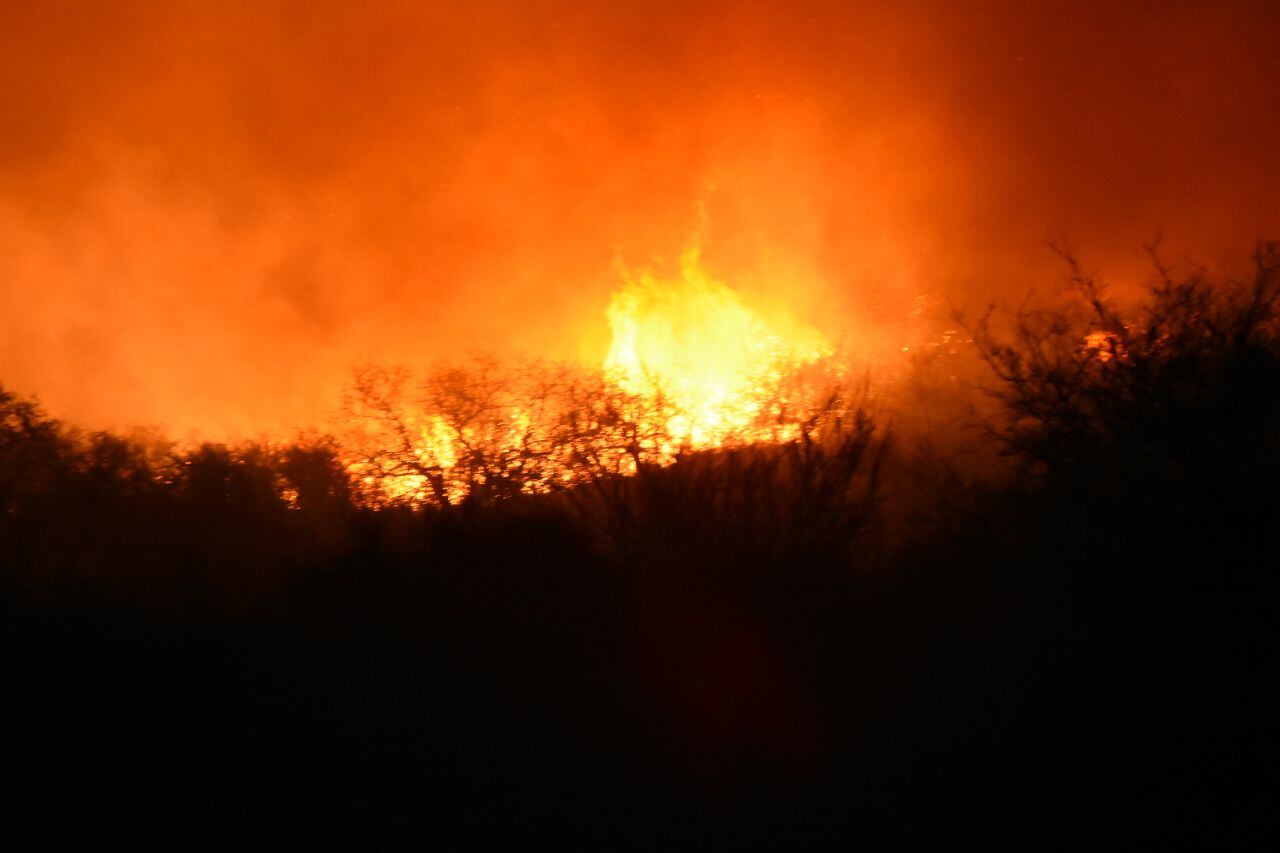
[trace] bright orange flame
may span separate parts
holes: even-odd
[[[734,440],[752,441],[782,438],[772,429],[787,402],[782,390],[783,381],[799,367],[831,355],[834,350],[817,331],[771,322],[744,303],[736,292],[709,275],[700,265],[700,252],[696,246],[683,253],[677,280],[665,281],[649,270],[630,277],[606,310],[613,340],[604,364],[607,377],[627,393],[647,401],[662,400],[670,412],[663,426],[673,446],[699,449],[719,446]]]
[[[839,382],[840,366],[832,357],[834,350],[819,333],[750,308],[737,293],[702,270],[696,246],[682,256],[678,275],[668,281],[649,271],[627,276],[605,312],[613,338],[601,370],[581,370],[562,365],[502,366],[494,358],[474,358],[469,366],[441,367],[416,386],[405,371],[369,370],[357,377],[352,414],[357,428],[347,435],[348,470],[372,503],[455,503],[469,496],[544,492],[607,475],[634,473],[641,463],[668,464],[682,451],[796,439],[804,429],[813,434],[821,414],[838,415],[829,391]]]
[[[1128,354],[1119,335],[1109,331],[1094,331],[1084,337],[1083,350],[1088,357],[1095,358],[1098,362],[1106,363],[1116,360],[1123,362],[1127,361]]]

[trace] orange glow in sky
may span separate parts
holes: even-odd
[[[1280,172],[1274,165],[1280,130],[1280,7],[1273,3],[685,2],[342,3],[283,0],[100,3],[54,0],[0,5],[0,383],[20,393],[37,393],[52,412],[91,426],[157,425],[179,437],[256,435],[325,423],[353,363],[419,363],[473,349],[600,362],[610,353],[609,303],[626,286],[615,270],[676,264],[693,236],[703,239],[699,268],[765,317],[787,315],[828,341],[852,339],[900,351],[910,307],[925,293],[958,303],[1017,297],[1060,272],[1043,240],[1068,236],[1088,262],[1122,277],[1145,266],[1138,246],[1160,231],[1174,251],[1210,265],[1280,231]]]

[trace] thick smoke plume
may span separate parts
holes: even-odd
[[[55,413],[96,426],[156,424],[180,436],[268,433],[323,422],[351,365],[372,360],[412,363],[473,349],[599,360],[606,347],[604,309],[619,266],[677,256],[699,238],[709,270],[761,305],[779,307],[830,334],[893,346],[922,294],[959,303],[1016,298],[1059,274],[1044,239],[1068,237],[1085,258],[1121,282],[1146,270],[1139,248],[1159,231],[1174,253],[1212,264],[1279,230],[1280,8],[1272,3],[798,3],[525,2],[508,4],[256,2],[8,3],[0,11],[0,379],[17,391],[38,393]]]

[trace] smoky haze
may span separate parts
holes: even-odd
[[[1273,3],[1086,2],[886,3],[339,3],[255,1],[242,3],[3,3],[0,16],[0,382],[40,396],[53,412],[96,427],[154,423],[178,435],[225,437],[320,423],[353,364],[373,360],[413,363],[472,349],[598,359],[604,348],[604,308],[622,265],[672,258],[701,238],[708,269],[761,303],[784,309],[833,335],[894,341],[921,294],[963,303],[1016,297],[1058,275],[1044,239],[1064,236],[1117,280],[1142,274],[1141,244],[1160,232],[1171,251],[1212,265],[1279,231],[1280,7]]]

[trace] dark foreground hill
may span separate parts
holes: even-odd
[[[1163,278],[1143,312],[1120,318],[1082,277],[1085,314],[1022,316],[1009,337],[975,327],[975,351],[994,371],[999,407],[986,438],[945,450],[910,433],[863,432],[836,446],[759,448],[698,456],[570,493],[422,510],[359,507],[326,447],[193,450],[161,473],[145,449],[115,437],[76,435],[12,394],[0,399],[0,679],[0,781],[6,838],[35,849],[483,848],[555,843],[570,849],[816,849],[1008,846],[1075,849],[1095,843],[1243,849],[1274,844],[1275,684],[1280,377],[1274,250],[1262,250],[1255,279],[1234,287]]]

